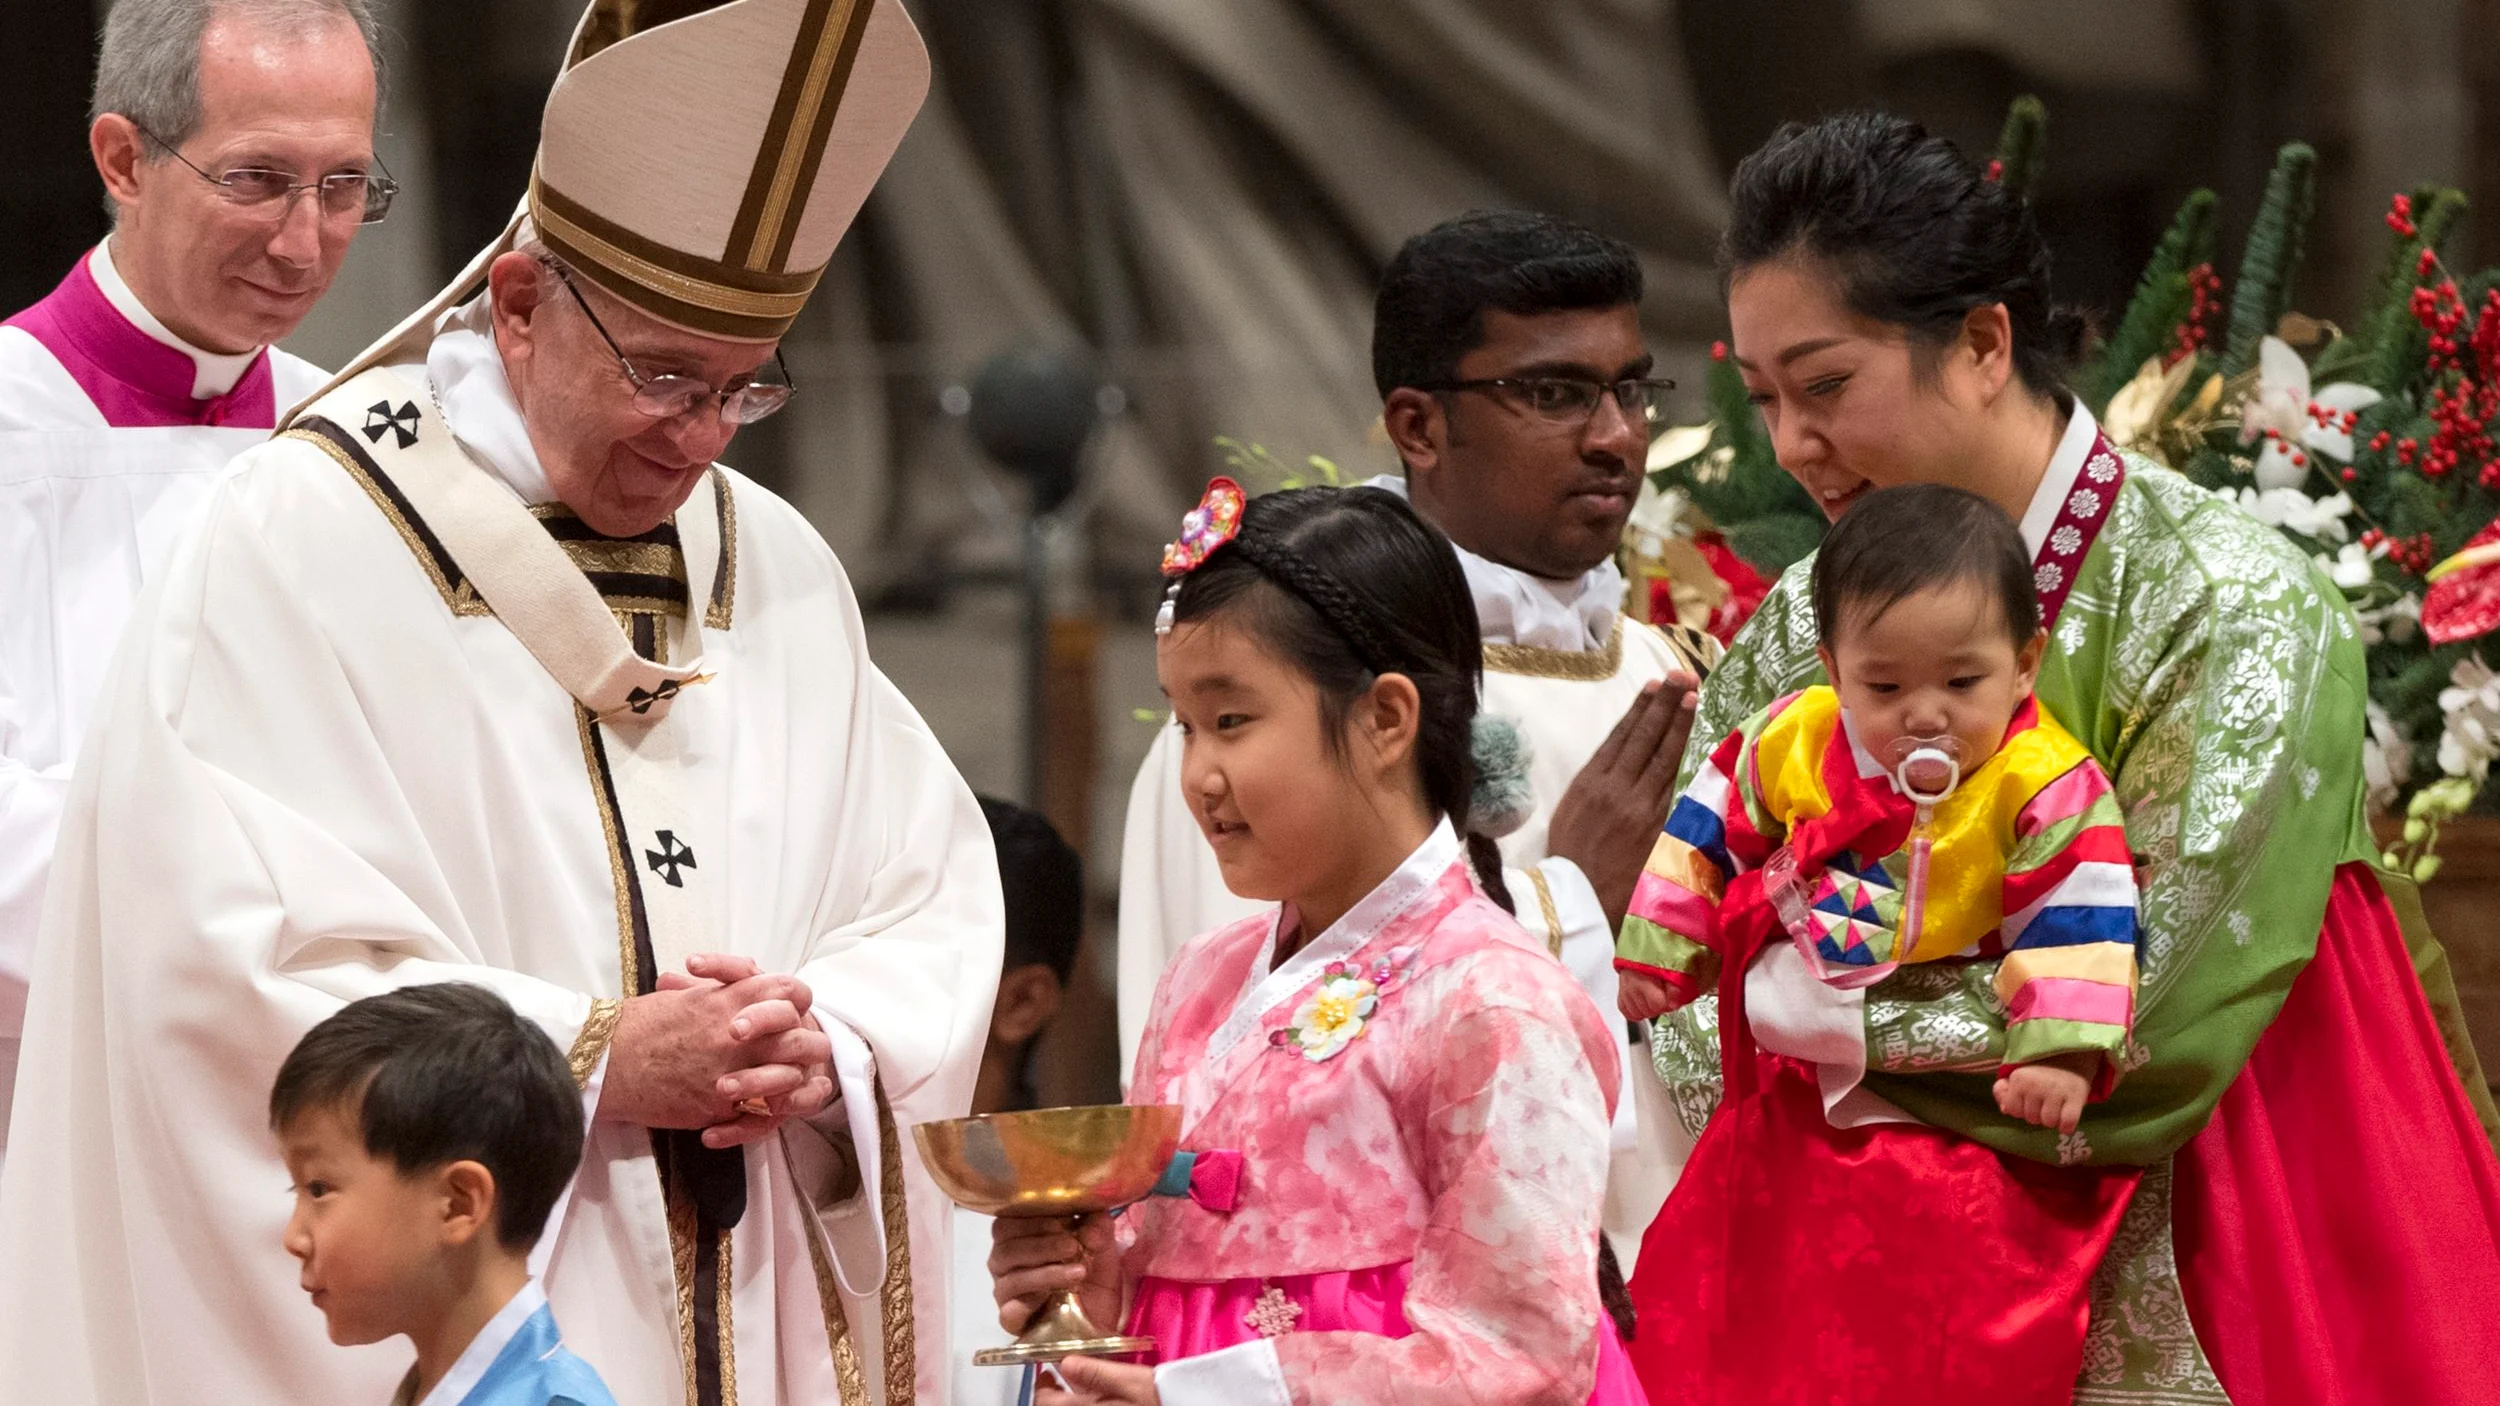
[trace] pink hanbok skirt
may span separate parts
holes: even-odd
[[[1158,1345],[1151,1360],[1169,1361],[1208,1353],[1261,1337],[1260,1318],[1285,1332],[1350,1331],[1401,1339],[1413,1331],[1401,1309],[1411,1271],[1408,1263],[1359,1270],[1267,1278],[1248,1277],[1221,1281],[1188,1281],[1146,1277],[1138,1282],[1127,1332],[1154,1335]],[[1595,1386],[1589,1406],[1648,1406],[1648,1402],[1613,1325],[1601,1317]],[[1300,1310],[1298,1315],[1260,1307],[1270,1288],[1280,1292],[1284,1302]]]

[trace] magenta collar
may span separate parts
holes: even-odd
[[[83,254],[53,293],[0,324],[22,329],[52,352],[112,427],[227,426],[241,428],[274,428],[277,412],[269,353],[265,347],[228,394],[207,399],[192,398],[196,369],[190,357],[148,335],[115,309],[95,281]]]

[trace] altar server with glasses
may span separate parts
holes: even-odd
[[[374,156],[379,50],[368,0],[117,0],[104,23],[89,142],[114,224],[108,238],[76,262],[54,292],[0,324],[0,1149],[4,1149],[33,945],[54,839],[88,711],[134,596],[161,567],[225,461],[268,435],[281,412],[319,387],[327,373],[273,346],[293,331],[329,287],[361,226],[381,220],[397,188]]]

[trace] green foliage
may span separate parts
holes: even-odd
[[[1652,475],[1659,487],[1681,490],[1726,533],[1731,550],[1761,571],[1775,572],[1812,551],[1820,539],[1824,523],[1809,494],[1778,466],[1775,451],[1732,359],[1715,353],[1709,365],[1706,388],[1714,419],[1711,448]]]
[[[2273,332],[2291,305],[2292,292],[2301,264],[2315,200],[2316,155],[2306,143],[2292,142],[2280,148],[2259,213],[2251,229],[2233,291],[2228,333],[2220,369],[2227,376],[2234,376],[2256,365],[2260,340]]]
[[[2117,327],[2081,379],[2083,396],[2096,415],[2104,413],[2111,398],[2133,377],[2144,362],[2170,350],[2192,304],[2191,271],[2214,261],[2215,192],[2200,188],[2188,196],[2155,250]]]
[[[2228,491],[2247,485],[2247,476],[2229,450],[2209,445],[2199,449],[2181,468],[2181,472],[2198,485],[2211,490]]]
[[[1713,448],[1726,448],[1741,464],[1777,466],[1775,452],[1733,356],[1720,354],[1723,349],[1714,348],[1707,372],[1706,389],[1717,433]]]
[[[1723,529],[1729,549],[1771,579],[1818,548],[1827,526],[1819,512],[1809,513],[1780,513],[1732,523]]]
[[[2035,195],[2044,167],[2045,133],[2047,118],[2044,106],[2036,96],[2027,94],[2015,98],[2010,106],[2001,131],[1996,154],[1999,171],[1998,178],[2007,190],[2028,200]]]
[[[2423,250],[2438,250],[2468,206],[2462,191],[2431,188],[2417,193],[2413,199],[2415,234],[2393,233],[2376,285],[2377,293],[2349,344],[2352,353],[2321,364],[2321,373],[2352,377],[2390,396],[2402,393],[2421,370],[2427,350],[2427,335],[2412,315],[2410,301],[2414,289],[2439,280],[2436,271],[2426,277],[2418,271]]]

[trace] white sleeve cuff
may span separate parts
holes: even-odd
[[[1160,1364],[1154,1370],[1155,1385],[1163,1406],[1291,1406],[1290,1396],[1273,1340],[1262,1338],[1209,1353]]]

